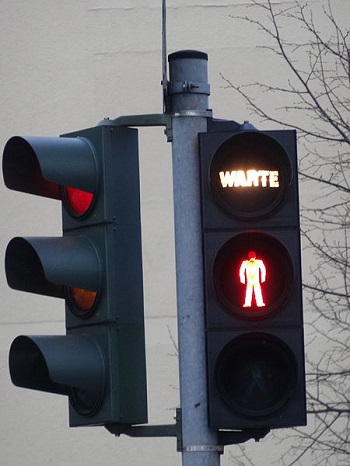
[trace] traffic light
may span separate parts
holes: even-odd
[[[299,215],[296,134],[293,130],[259,131],[249,125],[239,126],[233,122],[216,122],[212,124],[208,124],[208,132],[199,134],[201,177],[203,241],[204,245],[206,336],[209,417],[210,427],[221,429],[273,428],[306,425],[304,356]]]
[[[140,212],[138,144],[138,130],[105,124],[54,138],[25,137],[12,137],[5,146],[3,156],[3,177],[8,188],[62,201],[63,237],[17,237],[12,239],[6,248],[5,261],[6,276],[10,288],[65,299],[66,335],[52,336],[19,336],[13,341],[9,356],[10,375],[14,384],[20,387],[67,395],[69,399],[70,426],[120,423],[129,425],[147,422],[146,378]]]

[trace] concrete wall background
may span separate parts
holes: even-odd
[[[161,65],[161,0],[155,0],[30,0],[0,0],[0,147],[13,135],[57,136],[62,133],[94,125],[105,117],[115,118],[120,115],[162,112]],[[174,439],[116,439],[103,428],[68,428],[67,398],[16,388],[10,383],[7,361],[9,347],[13,339],[19,334],[64,334],[63,303],[58,300],[12,291],[7,286],[2,266],[0,273],[1,310],[0,315],[0,436],[1,442],[0,461],[3,466],[19,465],[60,466],[131,464],[135,466],[153,464],[178,465],[181,461]],[[178,405],[178,381],[176,349],[172,339],[176,339],[176,311],[173,226],[171,151],[161,128],[146,128],[139,131],[140,142],[143,241],[150,423],[173,423],[174,408]],[[258,31],[231,17],[248,13],[249,0],[168,0],[168,52],[190,48],[207,52],[209,56],[210,103],[216,117],[241,121],[253,118],[248,115],[245,103],[224,87],[220,72],[236,83],[254,82],[258,74],[260,80],[284,79],[284,68],[267,52],[256,47],[265,40]],[[6,190],[1,180],[0,189],[1,224],[0,249],[2,258],[7,244],[13,236],[61,235],[60,203]],[[259,444],[249,442],[247,448],[259,466],[268,466],[278,454],[273,446],[275,441],[270,437]],[[239,451],[237,447],[230,447],[222,462],[230,465]],[[335,0],[336,8],[350,13],[350,3],[345,0]],[[324,2],[320,0],[308,1],[318,11]],[[266,100],[266,106],[271,109],[275,104]]]

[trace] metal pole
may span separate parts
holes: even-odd
[[[168,87],[172,120],[172,141],[176,265],[178,321],[180,389],[180,397],[182,416],[182,466],[220,466],[220,453],[224,448],[217,446],[217,433],[208,427],[206,375],[204,307],[202,243],[199,168],[198,133],[207,130],[209,87],[207,80],[207,54],[197,51],[185,50],[168,55],[170,76]]]

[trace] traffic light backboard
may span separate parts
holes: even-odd
[[[296,140],[295,131],[258,131],[251,128],[220,131],[220,124],[216,124],[215,129],[199,135],[201,173],[203,241],[204,249],[208,395],[209,399],[209,422],[212,427],[220,429],[239,429],[261,427],[285,427],[305,424],[305,386],[299,215]]]

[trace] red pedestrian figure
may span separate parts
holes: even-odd
[[[246,285],[245,301],[244,302],[243,307],[252,307],[252,302],[253,290],[254,292],[257,307],[264,307],[265,305],[262,294],[261,283],[265,282],[266,278],[266,268],[263,261],[256,258],[256,255],[255,251],[249,251],[248,256],[248,260],[243,260],[241,264],[239,274],[241,283]]]

